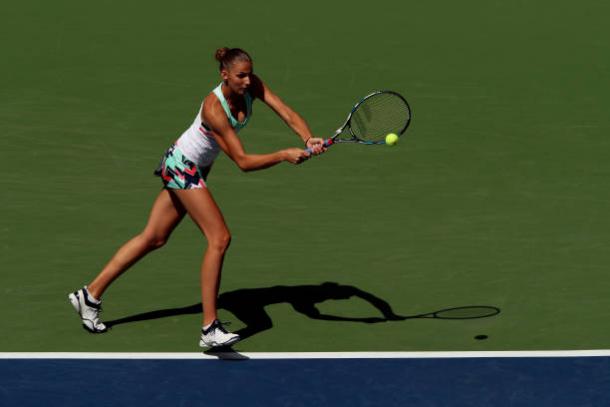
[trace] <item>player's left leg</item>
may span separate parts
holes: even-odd
[[[151,251],[161,248],[167,241],[173,231],[183,218],[186,212],[177,198],[168,190],[164,189],[159,194],[154,203],[144,230],[125,243],[114,255],[102,270],[88,286],[89,293],[99,299],[112,282],[139,260]]]
[[[177,198],[171,195],[169,191],[163,189],[158,196],[153,205],[147,224],[143,231],[131,239],[119,249],[104,268],[90,284],[68,295],[69,301],[80,316],[83,326],[92,333],[106,332],[107,328],[100,320],[101,304],[101,296],[111,283],[137,261],[151,251],[161,247],[167,240],[174,229],[184,216],[186,212]]]

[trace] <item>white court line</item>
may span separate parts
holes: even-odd
[[[117,353],[113,352],[107,353],[100,352],[96,353],[78,352],[0,352],[0,359],[130,359],[134,360],[145,359],[288,359],[401,359],[442,358],[518,358],[529,357],[533,358],[556,357],[610,357],[610,350],[570,350],[566,351],[556,350],[548,351],[440,351],[418,352],[245,352],[189,353]]]

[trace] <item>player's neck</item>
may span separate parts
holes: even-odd
[[[232,105],[235,105],[235,103],[239,103],[239,101],[241,97],[242,96],[238,94],[233,92],[227,85],[223,83],[221,86],[221,91],[226,100]]]

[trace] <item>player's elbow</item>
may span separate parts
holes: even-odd
[[[242,172],[248,172],[253,170],[252,166],[250,165],[250,161],[246,155],[240,155],[235,157],[234,156],[234,161],[238,167]]]

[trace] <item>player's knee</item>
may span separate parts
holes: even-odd
[[[208,243],[208,247],[213,250],[224,253],[228,248],[230,244],[232,239],[231,234],[227,231],[217,234],[210,238]]]
[[[152,233],[148,233],[144,232],[141,236],[147,248],[151,250],[159,249],[166,244],[168,239],[167,236],[160,235]]]

